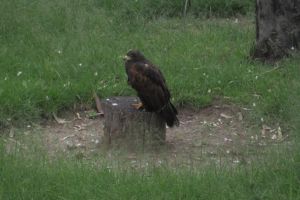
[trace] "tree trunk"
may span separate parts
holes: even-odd
[[[142,149],[150,147],[157,146],[157,144],[162,144],[165,142],[166,134],[166,125],[164,120],[162,120],[160,116],[155,113],[148,112],[144,111],[136,110],[132,105],[140,102],[138,98],[134,97],[113,97],[102,101],[101,103],[103,108],[105,118],[104,127],[104,141],[107,145],[112,146],[124,147],[131,149]]]
[[[300,0],[256,0],[256,44],[251,54],[252,58],[257,58],[266,61],[275,61],[289,55],[293,50],[299,50],[300,44]]]

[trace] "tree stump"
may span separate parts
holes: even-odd
[[[300,0],[256,0],[256,44],[251,53],[251,57],[260,59],[264,61],[275,61],[290,54],[295,50],[299,50],[300,46]]]
[[[162,144],[165,142],[166,134],[166,125],[164,120],[158,115],[156,113],[137,110],[131,105],[140,102],[139,98],[135,97],[113,97],[105,99],[101,103],[103,108],[105,120],[104,125],[104,141],[107,145],[111,147],[117,146],[127,147],[131,149],[142,148],[142,149],[154,146],[157,146],[157,144]]]

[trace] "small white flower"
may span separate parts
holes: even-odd
[[[226,153],[229,154],[230,152],[230,150],[227,150]]]
[[[252,107],[256,107],[256,103],[251,104],[254,106]]]
[[[27,125],[27,128],[31,128],[31,125]]]
[[[8,77],[6,77],[5,76],[4,81],[8,80]]]
[[[70,81],[69,81],[63,85],[63,87],[67,87],[71,85]]]
[[[117,106],[119,104],[115,103],[112,103],[113,106]]]
[[[237,159],[232,161],[234,162],[233,163],[237,164],[241,162]]]
[[[262,122],[264,122],[264,118],[262,116],[261,121]]]
[[[17,74],[17,76],[20,76],[22,73],[22,71],[19,71]]]
[[[62,51],[61,50],[57,50],[58,55],[59,54],[62,54]]]
[[[258,78],[258,76],[255,76],[256,81]]]
[[[79,63],[79,66],[82,66],[82,63]]]
[[[98,72],[96,72],[95,71],[94,76],[98,76]]]
[[[293,47],[292,45],[291,50],[295,50],[294,45]]]
[[[211,93],[211,89],[210,90],[209,88],[208,93]]]

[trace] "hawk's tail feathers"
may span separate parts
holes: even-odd
[[[161,110],[159,113],[163,119],[165,119],[166,122],[169,127],[173,127],[175,124],[175,126],[179,126],[179,121],[176,115],[177,115],[178,112],[177,111],[173,104],[170,102],[168,102]]]

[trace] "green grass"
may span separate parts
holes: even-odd
[[[197,169],[172,169],[167,166],[155,167],[150,165],[144,169],[135,169],[124,166],[117,168],[110,168],[104,163],[95,165],[97,158],[94,158],[92,161],[63,159],[55,159],[50,161],[38,152],[34,152],[29,155],[18,153],[6,154],[2,145],[0,157],[0,199],[10,200],[23,199],[97,199],[209,199],[213,200],[220,199],[240,199],[238,200],[249,199],[296,200],[300,199],[300,188],[299,190],[300,176],[299,170],[300,164],[299,154],[287,155],[283,153],[272,154],[272,157],[265,158],[263,161],[254,163],[247,166],[242,165],[233,167],[217,166],[204,167]]]
[[[181,1],[127,1],[89,0],[85,1],[57,0],[14,0],[8,1],[0,0],[0,126],[19,125],[23,122],[33,122],[65,109],[73,109],[75,105],[93,105],[93,90],[102,98],[117,95],[134,95],[135,93],[126,83],[124,67],[120,56],[126,53],[128,49],[137,48],[143,51],[147,57],[160,67],[165,75],[176,105],[202,107],[212,103],[213,99],[226,97],[228,101],[251,109],[252,123],[257,123],[262,117],[270,122],[279,123],[285,134],[299,135],[300,85],[299,56],[286,59],[278,63],[279,68],[275,70],[270,66],[248,60],[248,54],[255,39],[254,20],[249,17],[242,17],[238,23],[234,23],[235,19],[195,18],[195,16],[231,16],[248,12],[251,8],[251,1],[204,1],[193,1],[187,18],[178,18],[182,12]],[[299,147],[290,146],[290,150],[286,150],[268,154],[266,158],[248,166],[227,167],[212,166],[199,169],[174,169],[164,166],[159,168],[150,167],[142,171],[124,167],[117,169],[109,169],[106,164],[95,166],[93,160],[49,159],[38,150],[24,155],[19,152],[7,154],[0,142],[0,199],[237,199],[300,199],[299,188],[300,177],[299,170],[299,154],[289,152],[298,152]]]
[[[140,17],[151,19],[162,17],[178,17],[183,15],[186,0],[133,0],[129,1],[115,0],[112,1],[108,0],[103,0],[101,1],[96,1],[96,7],[103,8],[108,11],[124,18],[130,19]],[[227,1],[219,0],[199,0],[195,1],[191,0],[187,7],[187,14],[193,16],[200,17],[209,17],[213,16],[226,17],[241,15],[245,15],[246,14],[254,11],[255,2],[251,0],[225,0]],[[116,10],[116,5],[119,7]]]
[[[247,57],[254,40],[254,21],[249,18],[243,18],[238,24],[234,23],[234,19],[206,19],[189,17],[184,19],[170,18],[160,18],[156,20],[150,20],[141,15],[137,15],[133,18],[126,18],[120,13],[109,11],[109,2],[87,1],[24,1],[1,1],[0,58],[0,126],[9,125],[15,122],[34,121],[47,116],[54,112],[72,108],[76,105],[83,104],[91,105],[93,103],[92,94],[95,90],[101,98],[117,95],[135,95],[134,91],[126,84],[126,80],[123,63],[120,56],[125,54],[128,49],[135,48],[142,50],[147,57],[160,67],[165,75],[173,96],[173,101],[178,105],[190,105],[198,107],[202,107],[211,103],[214,97],[224,96],[229,97],[231,102],[250,107],[255,103],[254,112],[257,119],[264,118],[277,118],[278,122],[293,120],[293,112],[299,104],[296,100],[299,96],[299,71],[297,67],[298,58],[287,60],[280,63],[280,69],[267,73],[273,67],[249,61]]]

